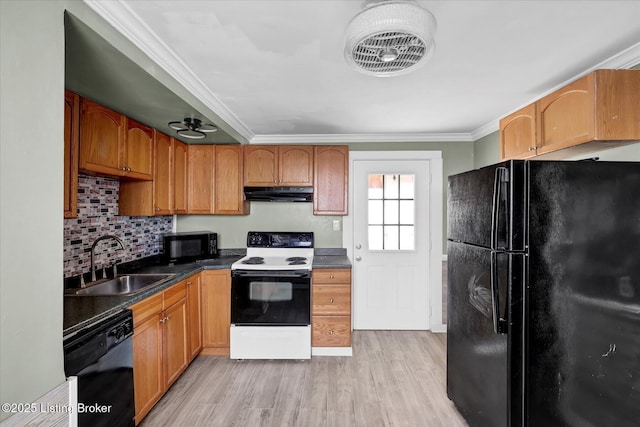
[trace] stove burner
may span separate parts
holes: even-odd
[[[306,258],[304,257],[295,256],[293,257],[286,258],[285,262],[286,261],[291,262],[295,262],[297,263],[301,261],[304,263],[306,263]]]
[[[292,261],[287,264],[289,265],[307,265],[306,260],[301,260],[297,261]]]
[[[264,264],[265,262],[263,257],[251,257],[247,259],[243,261],[242,260],[242,264],[248,264],[253,265],[260,264]]]

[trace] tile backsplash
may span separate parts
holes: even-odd
[[[96,268],[109,267],[116,261],[120,263],[159,254],[162,249],[161,234],[173,231],[173,216],[138,217],[118,216],[118,203],[119,181],[115,179],[80,175],[78,179],[78,218],[64,220],[64,278],[74,276],[90,270],[90,248],[95,239],[106,234],[118,236],[125,243],[125,250],[121,249],[115,240],[109,239],[99,242],[95,251]]]

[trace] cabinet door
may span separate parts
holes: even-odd
[[[126,169],[124,175],[131,178],[149,180],[153,180],[153,156],[155,132],[153,128],[142,124],[131,119],[127,119],[127,127],[123,162]]]
[[[195,214],[214,214],[214,149],[214,145],[196,145],[190,144],[188,148],[188,213]]]
[[[595,139],[594,121],[595,117],[594,107],[593,72],[541,99],[537,103],[538,142],[537,147],[537,154],[542,154],[562,149]]]
[[[231,283],[230,270],[208,270],[201,273],[202,287],[202,314],[203,336],[203,354],[220,355],[229,354],[230,315],[231,293]]]
[[[500,140],[501,160],[518,159],[524,159],[532,157],[536,155],[536,105],[538,104],[533,103],[510,115],[500,120]]]
[[[287,186],[313,186],[313,146],[278,146],[279,154],[279,163],[278,168],[279,174],[278,185]]]
[[[174,150],[173,143],[173,139],[166,135],[156,131],[155,152],[154,183],[153,182],[154,192],[154,213],[157,215],[168,215],[173,213],[173,191],[174,171],[173,156]]]
[[[248,213],[248,203],[244,200],[243,185],[242,179],[243,175],[243,158],[241,146],[221,145],[215,146],[215,166],[214,170],[215,176],[214,180],[215,184],[215,214],[244,214]]]
[[[174,161],[173,183],[174,213],[179,214],[186,214],[188,206],[187,201],[188,164],[187,145],[172,138],[174,153],[173,157]]]
[[[202,333],[201,310],[201,290],[200,273],[187,279],[187,295],[188,317],[189,354],[189,360],[193,360],[198,355],[202,348]]]
[[[162,396],[165,390],[163,376],[162,360],[163,346],[162,340],[163,330],[159,313],[144,321],[135,327],[132,340],[133,348],[133,361],[135,408],[135,416],[136,424],[140,422]]]
[[[80,131],[80,151],[79,168],[86,171],[116,176],[122,175],[124,166],[121,161],[121,150],[123,149],[125,128],[125,117],[120,114],[85,99],[81,99]]]
[[[77,94],[65,90],[64,117],[64,218],[77,218],[77,212],[78,165],[79,133],[80,129],[79,119],[80,115],[80,100]]]
[[[347,215],[348,211],[348,171],[349,165],[348,146],[314,146],[314,215]]]
[[[244,147],[244,186],[277,186],[278,176],[277,166],[278,162],[278,147],[274,146],[253,146],[249,145]]]
[[[164,318],[162,319],[164,328],[163,345],[164,343],[165,390],[172,385],[186,368],[189,362],[188,345],[187,316],[187,309],[186,298],[183,298],[168,308],[164,310]]]

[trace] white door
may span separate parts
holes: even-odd
[[[430,222],[429,218],[430,182],[430,160],[398,160],[380,161],[364,160],[353,162],[353,227],[354,329],[422,330],[430,328]]]

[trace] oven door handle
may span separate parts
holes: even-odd
[[[252,271],[238,270],[232,270],[232,277],[270,277],[285,278],[289,277],[294,278],[303,278],[310,277],[310,272],[305,270],[285,271],[274,271],[256,270]]]

